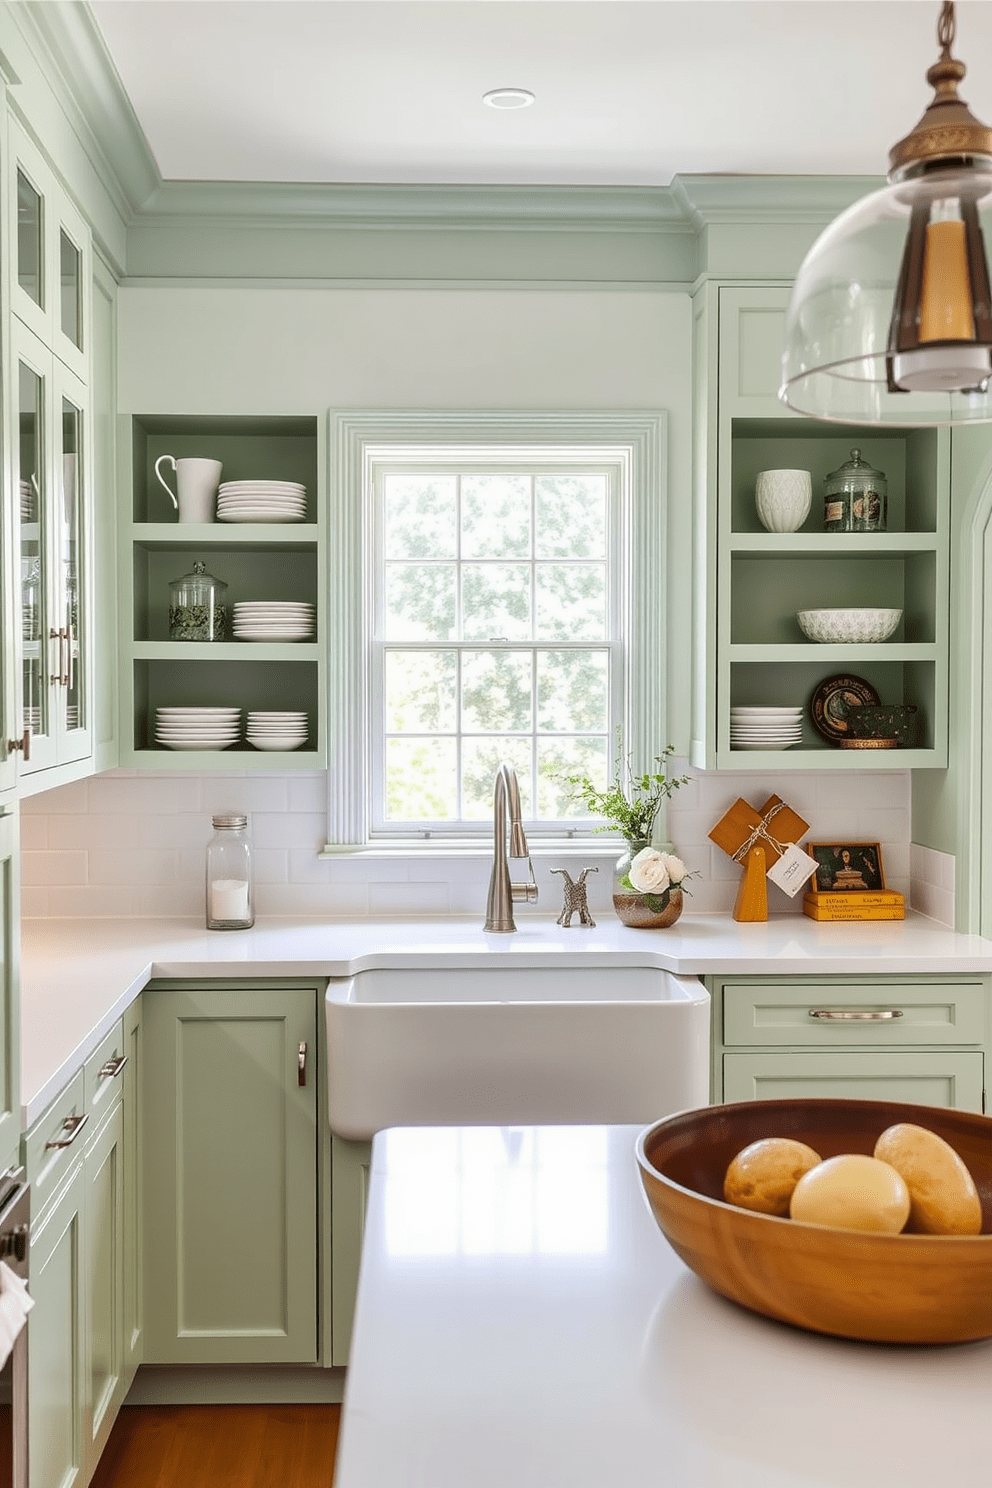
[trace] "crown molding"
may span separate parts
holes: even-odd
[[[764,175],[687,175],[675,177],[670,188],[673,202],[686,224],[700,230],[713,223],[816,223],[830,221],[854,202],[885,185],[885,178],[872,176]]]

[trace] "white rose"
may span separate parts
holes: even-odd
[[[674,886],[678,886],[687,877],[687,870],[683,861],[676,856],[669,854],[662,854],[663,860],[670,882]]]
[[[627,876],[633,888],[639,893],[663,893],[669,886],[669,874],[666,867],[664,855],[654,848],[646,847],[638,852],[631,861]]]

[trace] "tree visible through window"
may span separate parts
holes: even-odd
[[[605,782],[622,687],[617,590],[615,468],[536,459],[530,462],[419,461],[401,466],[384,462],[373,467],[375,616],[373,639],[373,787],[375,826],[382,831],[475,828],[491,819],[493,775],[503,759],[516,767],[525,818],[552,827],[585,818],[584,808],[573,799],[566,776],[583,774]]]

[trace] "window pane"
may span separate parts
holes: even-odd
[[[462,638],[468,640],[491,640],[497,638],[511,640],[528,639],[531,633],[530,594],[530,570],[528,565],[492,564],[463,564],[462,569]]]
[[[465,820],[491,821],[493,816],[493,785],[499,765],[504,762],[511,764],[516,771],[520,794],[522,815],[526,818],[532,817],[531,788],[531,747],[529,739],[485,738],[466,738],[462,745],[462,815]]]
[[[44,287],[42,265],[42,199],[19,169],[17,175],[17,268],[19,284],[37,305],[44,307]]]
[[[537,653],[537,729],[544,732],[608,731],[608,653],[601,651],[553,651]]]
[[[456,569],[454,564],[414,564],[390,563],[385,566],[385,585],[384,640],[444,640],[454,638],[456,619]]]
[[[540,558],[601,558],[606,556],[607,481],[605,476],[538,476],[535,485],[535,557]]]
[[[387,651],[385,655],[385,726],[388,733],[423,733],[429,731],[454,733],[456,729],[457,658],[454,652]]]
[[[462,728],[468,732],[531,731],[533,712],[532,652],[489,652],[466,651],[463,655],[462,690]]]
[[[81,303],[81,254],[63,229],[60,234],[61,330],[75,346],[82,348]]]
[[[528,476],[504,475],[466,476],[462,480],[462,556],[466,558],[512,558],[529,557],[531,549],[531,523],[530,480]]]
[[[537,564],[536,569],[536,638],[547,640],[607,639],[605,566],[600,564]]]
[[[457,813],[456,780],[456,744],[452,739],[394,739],[386,740],[385,817],[390,821],[454,820]]]
[[[395,475],[385,475],[383,482],[384,551],[386,558],[454,558],[456,554],[456,478],[448,475]]]
[[[600,789],[605,789],[608,781],[608,739],[601,738],[539,739],[537,745],[538,792],[538,816],[550,820],[586,820],[590,817],[582,802],[572,797],[573,787],[568,782],[568,776],[584,775],[595,781]]]

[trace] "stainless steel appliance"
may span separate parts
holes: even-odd
[[[0,1488],[28,1488],[28,1329],[25,1325],[19,1334],[9,1357],[0,1374]],[[14,1167],[0,1175],[0,1259],[25,1282],[29,1275],[30,1188],[24,1181],[24,1168]]]

